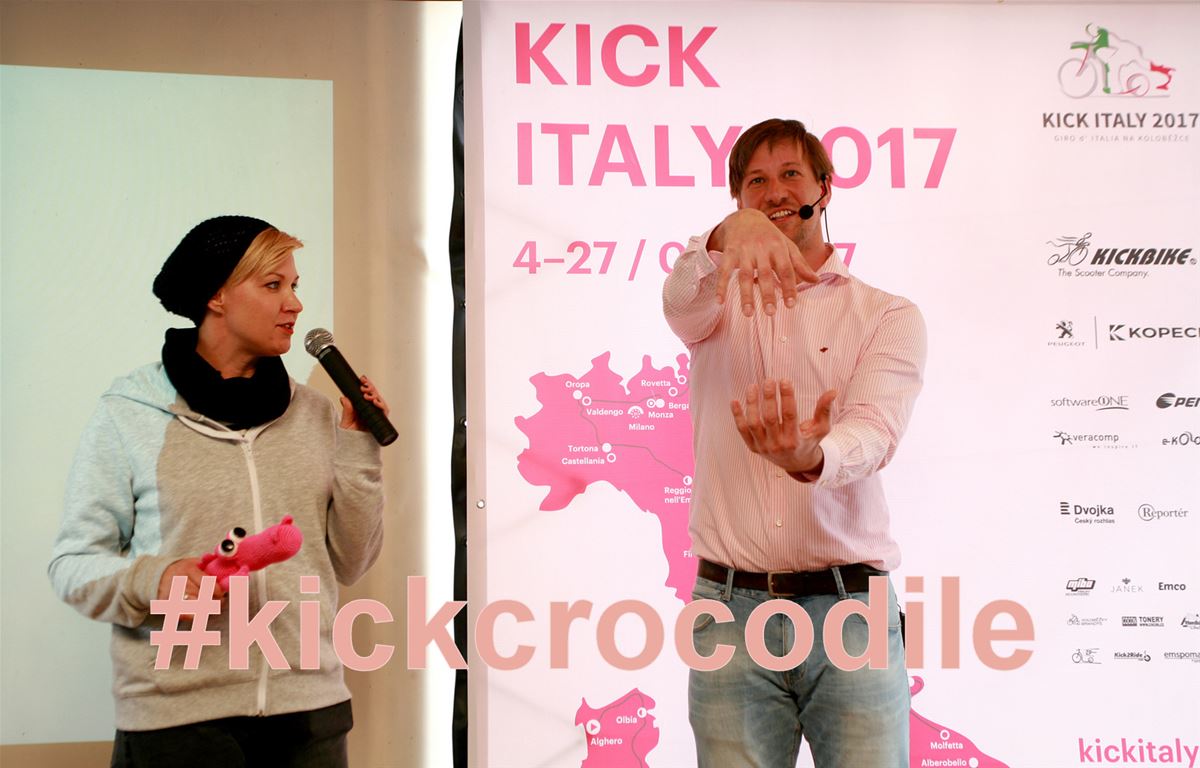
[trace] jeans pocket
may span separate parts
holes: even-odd
[[[692,600],[712,600],[725,603],[725,585],[706,579],[698,578],[692,591]],[[698,616],[693,626],[693,634],[699,633],[710,627],[715,621],[715,617],[707,612]]]

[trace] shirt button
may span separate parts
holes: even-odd
[[[788,338],[785,336],[781,336],[780,338],[780,342],[785,344],[788,342]]]
[[[777,473],[777,478],[783,478],[785,474],[782,470],[778,470]]]
[[[782,527],[782,520],[778,518],[775,522],[776,527]]]

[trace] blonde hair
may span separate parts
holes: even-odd
[[[297,248],[303,247],[303,243],[293,236],[273,227],[264,230],[254,238],[226,281],[226,285],[235,286],[246,280],[256,276],[269,274]]]

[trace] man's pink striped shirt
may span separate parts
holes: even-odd
[[[926,350],[925,324],[917,307],[906,299],[876,289],[851,276],[833,248],[818,273],[818,284],[801,283],[796,306],[789,309],[780,301],[774,318],[763,315],[756,292],[756,311],[750,319],[742,315],[735,273],[723,305],[716,298],[718,252],[707,252],[708,232],[692,238],[663,285],[663,307],[668,324],[689,348],[691,408],[696,469],[691,502],[690,532],[697,557],[750,572],[823,570],[834,564],[864,563],[889,571],[899,566],[900,551],[889,531],[889,515],[878,471],[893,458],[920,389]],[[729,401],[742,398],[748,386],[767,378],[794,381],[801,420],[809,418],[820,394],[832,388],[838,392],[832,407],[832,432],[820,442],[825,456],[822,475],[813,483],[801,482],[749,450],[736,430]]]

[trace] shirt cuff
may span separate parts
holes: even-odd
[[[699,235],[692,237],[687,249],[697,252],[697,267],[702,278],[717,271],[719,258],[722,255],[720,251],[709,251],[706,246],[715,226]]]
[[[831,434],[826,436],[818,443],[823,453],[823,468],[821,474],[814,482],[814,487],[823,487],[831,485],[841,468],[842,460],[842,454],[840,447]]]

